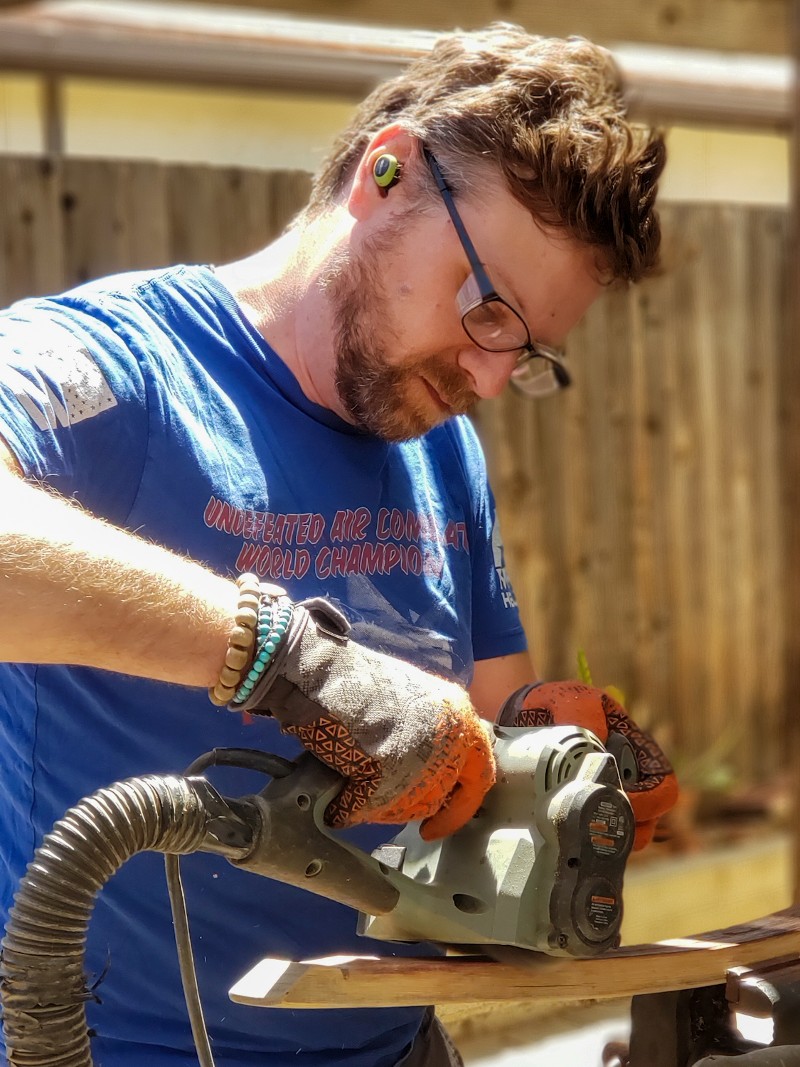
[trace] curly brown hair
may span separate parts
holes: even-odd
[[[357,109],[349,126],[341,133],[315,179],[308,210],[313,215],[339,198],[372,137],[382,128],[397,122],[429,146],[440,160],[455,194],[467,190],[471,174],[490,163],[499,168],[510,191],[544,226],[563,229],[580,242],[599,250],[603,270],[616,280],[637,281],[657,266],[661,227],[654,206],[658,181],[667,157],[662,133],[630,122],[626,116],[620,73],[608,51],[581,38],[556,39],[530,35],[519,26],[496,22],[483,30],[449,34],[439,39],[430,52],[412,62],[402,74],[378,86]]]

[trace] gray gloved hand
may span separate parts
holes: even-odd
[[[265,587],[261,617],[271,609],[276,639],[265,668],[251,672],[251,693],[231,709],[273,715],[286,733],[296,736],[308,750],[346,779],[344,787],[325,815],[331,825],[341,827],[366,822],[400,823],[423,819],[422,836],[430,840],[454,832],[472,817],[496,777],[490,730],[475,713],[465,689],[396,658],[369,649],[349,639],[349,622],[332,604],[321,598],[293,604],[274,587]],[[268,625],[261,626],[259,642],[266,641]],[[288,616],[283,635],[277,633]]]

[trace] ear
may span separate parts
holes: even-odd
[[[392,210],[405,200],[403,174],[420,154],[420,141],[402,126],[394,124],[382,129],[371,139],[358,164],[352,180],[347,200],[347,206],[351,216],[363,222],[376,211]],[[380,186],[375,180],[374,169],[377,161],[383,154],[390,154],[396,158],[400,166],[400,178],[389,190]]]

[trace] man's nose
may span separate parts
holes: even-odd
[[[516,363],[516,352],[489,352],[474,346],[466,346],[459,351],[458,362],[460,368],[468,374],[472,382],[472,389],[480,398],[487,399],[498,396],[506,386]]]

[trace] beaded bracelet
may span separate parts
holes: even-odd
[[[230,702],[231,710],[235,710],[249,698],[258,682],[269,665],[285,634],[292,615],[292,604],[285,595],[276,599],[268,595],[263,595],[260,603],[257,634],[257,651],[250,668]]]
[[[248,665],[252,659],[255,646],[261,598],[261,588],[258,578],[254,574],[246,573],[239,576],[236,581],[239,592],[239,598],[233,628],[229,636],[223,666],[216,684],[208,690],[209,699],[217,706],[226,706],[232,699],[241,683]]]

